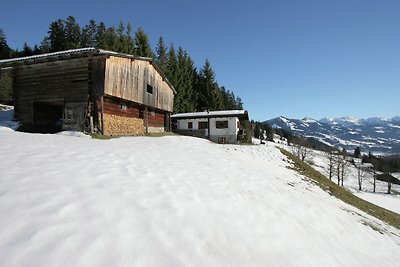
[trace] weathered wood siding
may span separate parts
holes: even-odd
[[[148,114],[148,126],[151,127],[164,127],[165,120],[165,116],[164,113],[156,111],[149,111]]]
[[[117,57],[110,56],[106,61],[104,94],[136,102],[151,107],[172,112],[173,108],[173,91],[149,61]],[[147,93],[148,84],[152,87],[154,93]]]
[[[104,109],[104,113],[121,116],[127,117],[138,118],[142,117],[143,118],[140,113],[139,106],[136,104],[131,102],[119,101],[115,99],[105,98],[104,99],[103,106]]]
[[[85,119],[84,115],[87,107],[89,89],[88,78],[88,58],[81,58],[79,59],[72,59],[18,66],[14,68],[14,88],[16,112],[16,117],[25,124],[33,124],[33,108],[32,103],[36,101],[47,101],[56,99],[64,101],[64,107],[69,110],[64,115],[67,123],[72,122],[82,123]]]

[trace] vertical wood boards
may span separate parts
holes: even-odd
[[[105,73],[104,94],[132,101],[151,107],[172,112],[173,107],[173,91],[150,62],[146,60],[135,59],[110,56],[106,61]],[[152,87],[152,93],[148,93],[148,85]]]
[[[14,82],[15,104],[18,108],[18,118],[24,123],[32,124],[32,103],[39,101],[45,101],[55,99],[63,99],[65,103],[73,103],[74,108],[76,115],[72,116],[80,121],[84,120],[80,114],[85,114],[81,109],[86,110],[87,101],[89,92],[88,78],[88,58],[81,58],[77,59],[71,59],[40,63],[36,64],[19,66],[14,69]]]

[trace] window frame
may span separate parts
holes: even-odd
[[[216,122],[215,120],[215,125],[216,129],[227,129],[229,128],[229,124],[228,120],[217,120]]]
[[[198,128],[199,130],[208,129],[209,125],[208,127],[208,122],[206,121],[199,121],[198,124]],[[206,127],[203,127],[204,124]]]
[[[154,92],[154,87],[152,85],[148,84],[147,85],[146,92],[150,94],[153,94]]]

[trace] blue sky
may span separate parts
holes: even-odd
[[[73,15],[83,27],[93,17],[97,22],[104,21],[108,26],[129,21],[135,30],[141,26],[148,35],[154,48],[159,36],[163,36],[167,43],[174,43],[175,47],[182,46],[192,57],[199,69],[208,57],[215,72],[218,83],[241,97],[253,120],[265,120],[281,115],[293,118],[313,117],[317,119],[325,117],[355,116],[360,118],[375,117],[391,117],[400,115],[400,0],[280,0],[270,1],[198,0],[96,1],[49,1],[45,0],[29,1],[19,1],[1,0],[0,26],[6,34],[8,43],[12,48],[21,48],[25,41],[32,46],[39,43],[46,34],[51,21]]]

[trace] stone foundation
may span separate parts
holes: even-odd
[[[114,115],[105,113],[104,116],[104,135],[112,136],[127,135],[144,135],[145,131],[144,123],[143,119],[127,117],[123,116]]]

